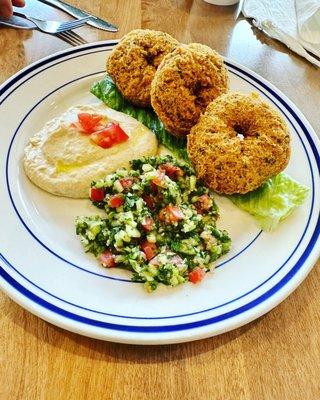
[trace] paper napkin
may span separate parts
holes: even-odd
[[[320,0],[276,0],[272,1],[268,0],[244,0],[242,6],[242,12],[246,18],[253,18],[253,24],[271,37],[281,41],[289,48],[315,65],[320,67],[320,61],[308,53],[309,52],[320,58]]]

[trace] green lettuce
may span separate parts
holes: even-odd
[[[278,224],[293,212],[295,208],[302,204],[308,194],[309,188],[305,187],[294,180],[284,173],[281,173],[270,179],[258,189],[244,195],[239,194],[228,196],[231,201],[241,209],[251,214],[256,219],[263,230],[270,231],[275,229]],[[129,115],[138,120],[154,132],[159,142],[167,148],[177,157],[189,162],[186,146],[186,140],[183,138],[177,138],[171,135],[165,128],[153,110],[136,107],[126,100],[124,98],[118,90],[111,77],[107,75],[100,81],[93,84],[91,88],[91,92],[111,108]]]
[[[253,191],[243,195],[237,194],[229,196],[230,200],[241,209],[253,215],[263,230],[270,231],[274,230],[280,222],[290,215],[297,207],[301,205],[307,196],[309,188],[300,184],[284,173],[281,173],[271,178],[259,188]]]
[[[114,83],[111,77],[108,75],[103,79],[93,84],[91,88],[91,93],[93,94],[105,103],[108,107],[124,113],[131,116],[139,121],[155,133],[158,141],[172,152],[176,156],[186,161],[189,161],[186,148],[186,138],[178,138],[173,136],[165,129],[163,124],[152,109],[146,109],[137,107],[128,102],[121,94]]]

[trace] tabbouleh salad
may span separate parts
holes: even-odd
[[[96,207],[105,210],[105,216],[81,216],[76,219],[76,232],[79,236],[86,252],[93,253],[104,267],[110,268],[115,267],[133,271],[132,281],[143,282],[148,291],[155,291],[159,283],[175,286],[188,281],[195,283],[201,281],[206,272],[213,268],[215,261],[229,250],[231,241],[227,232],[216,227],[218,212],[212,193],[203,183],[196,178],[195,171],[189,165],[170,156],[163,156],[132,160],[130,169],[120,169],[103,179],[92,183],[90,191],[90,199]]]

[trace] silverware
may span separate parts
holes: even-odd
[[[87,22],[87,24],[99,29],[113,32],[117,32],[118,28],[110,23],[97,17],[86,12],[63,1],[59,0],[39,0],[42,2],[60,9],[77,18],[82,18],[88,16],[92,17]]]
[[[13,16],[8,20],[4,20],[0,19],[0,25],[4,25],[12,28],[21,29],[33,30],[37,28],[34,23],[30,22],[30,21],[23,18],[17,16]],[[73,46],[76,46],[88,43],[86,40],[76,33],[72,31],[65,31],[53,35]]]
[[[55,34],[69,30],[77,28],[84,25],[90,18],[90,16],[83,17],[83,18],[65,22],[42,20],[14,11],[14,15],[17,16],[22,17],[32,22],[37,26],[39,30],[46,33]]]
[[[2,25],[13,28],[20,29],[25,29],[30,30],[35,29],[35,25],[24,18],[22,18],[17,16],[13,16],[9,19],[4,19],[0,18],[0,25]]]
[[[64,32],[63,32],[56,34],[57,37],[64,41],[73,46],[75,46],[88,43],[86,40],[76,33],[72,31],[66,31]]]

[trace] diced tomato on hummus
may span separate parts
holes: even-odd
[[[78,116],[78,120],[83,132],[83,133],[90,134],[98,130],[103,128],[101,121],[103,117],[100,115],[88,113],[79,113]]]
[[[120,127],[119,123],[110,122],[106,125],[102,124],[103,116],[97,114],[87,113],[78,113],[78,120],[70,125],[75,128],[80,132],[84,134],[90,135],[91,140],[99,146],[103,148],[109,148],[117,144],[123,143],[129,139],[129,137],[124,130]]]
[[[95,132],[90,135],[91,140],[98,145],[103,148],[109,148],[117,144],[123,143],[129,139],[129,137],[120,126],[120,125],[116,123],[110,122],[106,127],[100,130]]]

